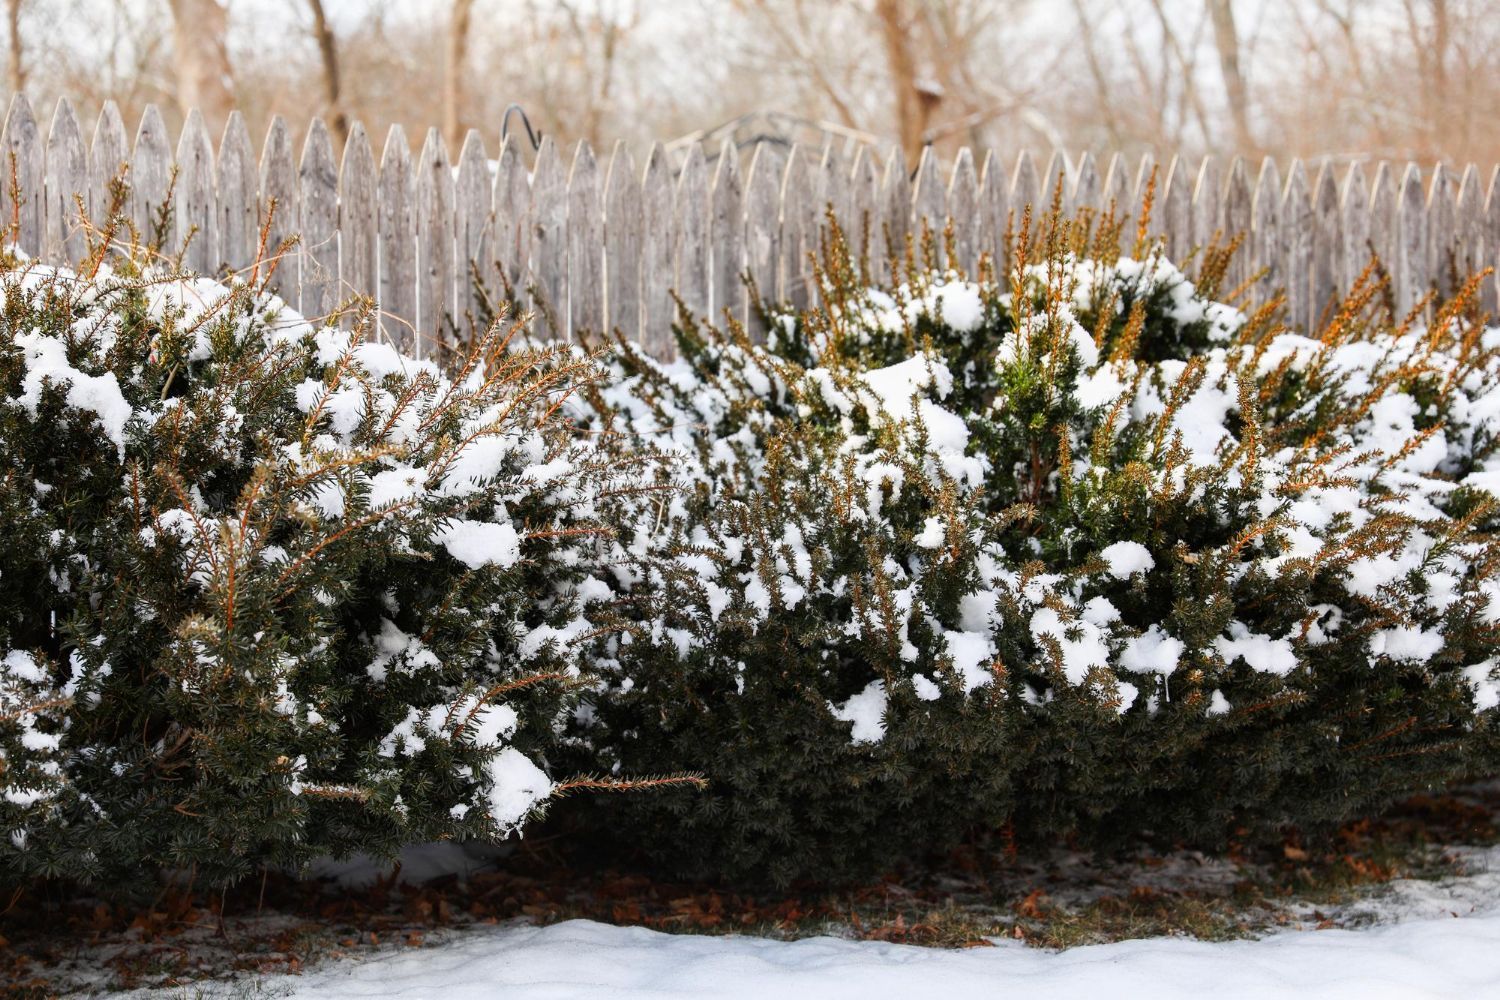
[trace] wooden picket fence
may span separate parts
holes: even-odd
[[[1059,184],[1067,209],[1114,207],[1133,215],[1156,164],[1149,155],[1136,163],[1053,154],[1044,168],[1025,150],[1013,158],[961,149],[950,165],[928,150],[910,173],[900,151],[760,144],[751,149],[690,147],[678,158],[654,144],[641,169],[621,144],[603,166],[586,143],[577,146],[568,165],[550,138],[533,152],[507,137],[492,161],[478,132],[469,132],[455,163],[435,128],[414,157],[401,127],[390,129],[377,163],[367,131],[356,122],[339,157],[323,120],[313,118],[298,156],[285,121],[274,118],[257,158],[243,116],[233,113],[216,149],[198,112],[189,115],[174,147],[160,112],[149,106],[130,141],[115,104],[105,104],[87,144],[69,102],[59,101],[44,140],[28,99],[17,94],[9,108],[0,141],[14,166],[19,205],[8,183],[0,193],[0,218],[12,223],[21,250],[54,263],[77,261],[86,246],[79,205],[93,218],[108,204],[108,184],[126,168],[129,215],[141,231],[150,231],[171,188],[170,237],[190,268],[207,273],[250,267],[271,204],[270,246],[295,233],[300,241],[274,273],[277,291],[306,315],[321,316],[357,294],[379,303],[384,337],[426,353],[508,288],[564,336],[616,328],[668,354],[674,291],[689,309],[718,317],[726,310],[753,323],[744,275],[752,276],[761,294],[800,306],[814,294],[810,260],[825,232],[829,206],[847,233],[868,235],[870,259],[883,258],[887,242],[951,223],[956,259],[971,271],[983,253],[1004,262],[1007,222],[1026,205],[1047,205]],[[1431,291],[1450,292],[1461,275],[1495,263],[1500,253],[1500,172],[1436,165],[1426,176],[1417,164],[1291,165],[1231,163],[1175,157],[1160,166],[1152,226],[1176,260],[1220,233],[1244,237],[1231,280],[1264,271],[1263,290],[1285,289],[1291,322],[1310,325],[1376,254],[1388,269],[1397,305],[1407,309]],[[1494,280],[1487,282],[1484,305],[1495,310]]]

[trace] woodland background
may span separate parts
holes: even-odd
[[[312,114],[326,115],[335,134],[358,118],[378,137],[392,121],[416,127],[439,123],[454,148],[469,127],[496,132],[505,106],[515,101],[565,148],[581,138],[604,150],[619,139],[638,146],[694,133],[751,111],[775,110],[903,145],[911,163],[922,145],[1141,152],[1495,163],[1500,157],[1493,96],[1500,91],[1500,19],[1488,0],[536,0],[7,0],[7,83],[45,109],[57,95],[70,97],[86,121],[106,98],[117,101],[128,122],[154,101],[172,116],[201,106],[213,135],[234,106],[243,110],[256,137],[278,112],[299,126]]]

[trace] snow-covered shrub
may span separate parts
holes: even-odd
[[[1465,323],[1458,303],[1422,331],[1379,317],[1364,287],[1318,340],[1285,333],[1267,311],[1250,318],[1211,300],[1157,253],[1131,259],[1083,247],[1057,224],[1034,262],[1022,251],[1004,287],[914,270],[899,289],[868,290],[833,256],[817,310],[776,318],[765,348],[688,323],[679,338],[683,361],[664,366],[625,346],[609,387],[588,396],[578,416],[673,458],[667,491],[638,504],[621,528],[617,580],[635,627],[606,641],[598,665],[605,680],[580,715],[594,750],[622,776],[701,768],[710,792],[601,802],[598,827],[691,872],[834,879],[952,844],[967,831],[1005,831],[1019,838],[1142,835],[1216,842],[1243,825],[1317,824],[1495,764],[1496,553],[1490,537],[1500,335]]]
[[[0,280],[0,814],[0,875],[67,877],[106,885],[163,868],[194,872],[200,884],[233,880],[262,862],[294,866],[319,853],[390,852],[413,840],[502,836],[519,829],[555,788],[544,769],[578,672],[578,648],[593,628],[580,606],[600,502],[617,473],[551,415],[588,367],[509,350],[501,331],[486,338],[456,371],[444,372],[367,338],[369,316],[344,314],[315,329],[261,289],[101,263],[90,273],[77,274],[6,260]]]

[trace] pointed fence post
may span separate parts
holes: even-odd
[[[392,125],[387,132],[379,165],[377,223],[379,238],[379,298],[382,330],[387,341],[406,351],[414,350],[417,342],[416,287],[417,260],[412,197],[411,154],[404,130],[398,125]]]
[[[254,262],[258,248],[257,205],[258,183],[256,163],[244,118],[237,109],[229,114],[220,143],[215,165],[215,225],[218,249],[215,267],[226,267],[232,272],[239,272],[250,267]]]
[[[1363,169],[1356,161],[1348,169],[1340,197],[1340,212],[1343,240],[1343,260],[1342,289],[1346,295],[1352,290],[1370,260],[1370,193]]]
[[[1300,160],[1293,159],[1282,198],[1282,226],[1287,282],[1288,313],[1293,327],[1304,332],[1309,332],[1313,306],[1312,271],[1313,233],[1315,218],[1305,167]]]
[[[339,294],[378,299],[379,249],[378,173],[368,135],[362,122],[355,121],[350,128],[340,163],[338,211],[339,245]]]
[[[529,177],[516,138],[508,136],[503,139],[497,163],[491,198],[491,266],[486,268],[487,282],[493,290],[491,294],[497,305],[505,306],[514,320],[523,309],[530,272],[531,234],[530,218],[531,200]]]
[[[1221,224],[1225,241],[1239,240],[1239,244],[1229,264],[1226,286],[1222,291],[1227,293],[1243,285],[1250,278],[1253,234],[1253,197],[1245,162],[1238,156],[1232,160],[1223,187],[1220,211]]]
[[[746,187],[745,241],[746,269],[752,279],[754,292],[764,301],[774,300],[777,263],[780,255],[780,233],[778,221],[780,196],[781,165],[769,144],[762,143],[757,145],[750,164]],[[756,303],[751,302],[746,330],[757,344],[765,341],[766,328]]]
[[[721,146],[714,172],[709,227],[711,267],[711,311],[716,321],[727,313],[742,323],[746,321],[746,297],[742,277],[745,268],[743,194],[738,165],[738,151],[731,141],[726,139]]]
[[[696,143],[690,147],[679,174],[675,194],[677,220],[676,275],[675,285],[684,307],[698,320],[708,317],[710,304],[710,209],[707,169],[702,147]]]
[[[850,175],[850,217],[845,232],[851,252],[867,281],[884,272],[887,253],[880,184],[880,170],[873,148],[862,147],[856,152]]]
[[[1260,284],[1268,296],[1286,290],[1286,272],[1281,222],[1282,184],[1279,171],[1274,160],[1268,157],[1263,159],[1257,178],[1252,204],[1253,221],[1251,255],[1250,261],[1253,273],[1261,274]]]
[[[482,317],[485,311],[485,298],[499,295],[491,286],[486,270],[491,259],[490,240],[490,207],[492,182],[484,140],[476,129],[469,129],[460,150],[454,185],[454,226],[455,298],[450,310],[460,331],[470,331],[476,336],[483,333]],[[500,300],[494,297],[489,306],[497,306]]]
[[[1394,298],[1398,296],[1400,286],[1397,217],[1397,180],[1389,163],[1383,161],[1377,166],[1371,188],[1369,204],[1369,253],[1378,259],[1381,274],[1388,283],[1387,291]]]
[[[532,174],[530,220],[531,244],[531,266],[530,281],[539,316],[538,333],[543,334],[550,328],[554,335],[566,339],[568,335],[567,234],[567,204],[566,183],[556,145],[550,137],[543,137]]]
[[[1427,222],[1427,206],[1420,167],[1414,163],[1408,163],[1398,186],[1396,226],[1399,285],[1396,299],[1399,312],[1409,313],[1428,292],[1430,287],[1430,252]]]
[[[594,153],[587,142],[580,142],[575,149],[568,180],[568,211],[570,314],[570,327],[573,339],[578,341],[586,333],[596,342],[604,331],[604,258],[603,225],[599,174]]]
[[[1332,165],[1326,162],[1319,169],[1313,193],[1314,222],[1310,279],[1310,330],[1321,324],[1325,316],[1331,316],[1341,295],[1344,277],[1343,236],[1340,215],[1340,198]]]
[[[947,212],[953,235],[953,243],[949,251],[961,272],[971,279],[977,278],[980,252],[980,235],[978,228],[981,223],[978,180],[970,147],[962,147],[956,156],[947,194]]]
[[[272,119],[261,153],[257,228],[267,232],[266,253],[269,259],[264,266],[275,268],[271,286],[287,304],[300,302],[299,250],[296,246],[283,250],[284,244],[296,234],[300,216],[297,198],[297,180],[293,160],[290,132],[280,115]]]
[[[44,219],[43,258],[53,262],[75,264],[86,254],[86,241],[79,209],[80,202],[86,208],[89,188],[88,159],[77,119],[69,102],[65,98],[58,101],[49,130],[45,156],[46,169]]]
[[[322,118],[314,118],[306,135],[298,170],[298,202],[300,225],[301,288],[300,301],[302,314],[310,319],[328,315],[338,302],[337,285],[339,270],[338,220],[338,178],[328,129]]]

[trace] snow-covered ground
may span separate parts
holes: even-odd
[[[1360,929],[1288,930],[1255,940],[1211,943],[1179,938],[1144,939],[1051,952],[1001,940],[992,948],[948,950],[824,937],[790,942],[751,937],[675,935],[577,920],[544,927],[514,925],[462,931],[433,946],[320,965],[301,976],[264,978],[255,995],[332,1000],[375,998],[462,1000],[627,1000],[807,997],[822,1000],[933,997],[943,1000],[1006,997],[1232,1000],[1236,998],[1500,998],[1500,848],[1466,855],[1468,875],[1434,881],[1404,880],[1338,914],[1340,923],[1369,921]]]
[[[304,976],[261,984],[267,994],[326,1000],[350,998],[440,998],[444,1000],[519,1000],[701,998],[816,998],[820,1000],[930,997],[952,1000],[987,997],[1104,998],[1334,998],[1479,998],[1500,996],[1500,912],[1462,918],[1428,918],[1364,929],[1284,932],[1261,940],[1211,943],[1182,939],[1147,939],[1046,953],[1017,943],[960,951],[825,938],[786,942],[758,938],[677,935],[582,921],[471,932],[440,947],[396,952],[362,961],[326,966]]]

